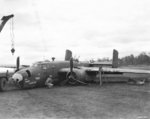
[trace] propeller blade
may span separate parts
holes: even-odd
[[[17,57],[16,64],[16,70],[17,72],[20,68],[20,57]]]
[[[72,75],[73,69],[73,58],[71,58],[70,61],[70,71]]]

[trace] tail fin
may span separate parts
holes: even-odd
[[[66,50],[65,59],[65,61],[70,61],[70,60],[72,57],[72,52],[70,50]]]
[[[117,68],[118,66],[118,51],[114,49],[113,52],[113,57],[112,64],[112,68]]]

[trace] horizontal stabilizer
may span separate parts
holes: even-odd
[[[118,66],[118,51],[114,49],[113,52],[113,54],[112,61],[106,61],[98,62],[94,62],[90,63],[90,66],[94,67],[92,66],[96,67],[99,66],[97,67],[102,66],[111,66],[113,68],[117,68]]]

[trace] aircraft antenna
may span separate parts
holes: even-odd
[[[11,43],[11,52],[13,56],[15,52],[14,43],[14,24],[13,17],[10,23],[10,31]]]

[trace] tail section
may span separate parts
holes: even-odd
[[[72,52],[70,50],[66,50],[65,59],[65,61],[70,61],[70,60],[72,57]]]
[[[117,68],[118,66],[118,51],[114,49],[113,52],[113,57],[112,64],[112,68]]]

